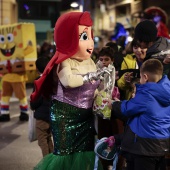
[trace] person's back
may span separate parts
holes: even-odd
[[[42,96],[40,96],[36,101],[32,102],[30,102],[31,109],[34,111],[34,116],[36,120],[36,130],[38,143],[42,151],[43,156],[44,156],[52,152],[53,152],[53,144],[51,138],[50,120],[50,100],[47,99]],[[49,61],[49,58],[45,57],[39,57],[36,61],[36,66],[37,70],[41,76],[46,66]],[[40,77],[36,78],[39,79]]]
[[[156,59],[149,59],[143,63],[140,69],[140,81],[141,85],[138,85],[135,97],[129,100],[130,101],[125,100],[121,102],[121,114],[129,118],[125,132],[122,140],[121,147],[126,156],[128,165],[127,170],[151,170],[160,167],[163,163],[163,159],[165,155],[169,150],[170,130],[170,119],[169,115],[170,111],[170,82],[166,76],[162,76],[163,71],[163,67],[160,61]],[[112,104],[113,111],[113,115],[115,113],[114,109],[116,105],[116,102]]]

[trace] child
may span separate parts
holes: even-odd
[[[138,74],[136,74],[143,62],[146,55],[146,47],[145,49],[141,49],[140,44],[136,41],[138,40],[133,39],[133,41],[131,43],[130,47],[133,51],[133,53],[132,54],[128,54],[125,56],[121,66],[121,71],[120,69],[119,73],[123,72],[123,75],[120,75],[120,79],[117,82],[117,84],[121,91],[121,99],[126,99],[126,100],[130,99],[131,95],[130,86],[130,82],[131,80],[135,75],[138,76]],[[134,70],[129,70],[132,69]]]
[[[100,139],[104,137],[108,137],[112,135],[112,134],[116,134],[123,133],[124,125],[123,127],[123,122],[120,120],[113,118],[109,120],[110,119],[103,119],[102,117],[98,116],[98,138]],[[98,57],[100,64],[101,67],[107,67],[110,65],[108,64],[114,65],[114,52],[112,48],[108,46],[104,46],[99,52]],[[108,169],[109,166],[112,165],[112,161],[105,160],[101,160],[103,165],[103,166],[104,169]],[[120,98],[120,94],[118,88],[115,86],[112,97],[114,100],[115,96],[116,98]],[[122,168],[123,160],[124,159],[119,159],[118,165],[117,169],[121,169]],[[116,92],[118,93],[115,93]]]
[[[35,101],[34,102],[30,102],[31,109],[34,110],[34,116],[36,120],[36,131],[38,143],[41,149],[43,157],[48,154],[52,152],[53,152],[53,143],[51,137],[50,119],[50,102],[51,101],[47,100],[41,96]],[[47,57],[40,57],[35,61],[37,70],[41,77],[42,74],[49,60]],[[40,77],[36,78],[39,79],[39,78]]]
[[[137,85],[137,89],[135,97],[129,100],[130,101],[125,100],[121,102],[113,102],[113,104],[108,106],[112,106],[112,114],[117,116],[121,116],[122,115],[128,117],[127,127],[126,127],[121,144],[121,148],[125,155],[127,160],[127,170],[152,170],[159,169],[163,163],[165,155],[169,151],[170,129],[170,115],[169,117],[170,109],[170,82],[166,75],[162,77],[163,71],[163,66],[159,60],[155,59],[149,59],[143,63],[140,69],[140,84],[142,85]],[[119,105],[121,115],[119,115],[117,109]]]

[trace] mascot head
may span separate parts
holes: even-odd
[[[68,58],[74,58],[78,59],[80,58],[84,59],[89,58],[86,56],[90,56],[92,52],[94,44],[93,39],[91,27],[92,25],[92,21],[89,12],[71,12],[64,14],[60,17],[59,18],[56,23],[54,33],[54,38],[56,45],[56,52],[54,56],[55,57],[57,57],[58,63]],[[86,52],[85,56],[79,56],[83,54],[81,54],[81,50],[83,50],[83,47]],[[90,45],[87,45],[87,41],[88,43]],[[83,46],[83,42],[85,42],[84,44]]]

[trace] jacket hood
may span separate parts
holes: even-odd
[[[169,106],[170,104],[170,82],[166,75],[157,83],[153,83],[151,82],[141,85],[137,85],[139,86],[138,90],[145,88],[143,89],[145,89],[145,93],[147,93],[152,96],[153,96],[156,101],[157,99],[157,102],[164,106]]]
[[[158,37],[154,44],[149,48],[148,49],[146,54],[146,58],[144,59],[148,59],[149,58],[154,54],[158,53],[162,51],[168,51],[166,50],[170,49],[170,44],[167,40],[166,38],[162,37]]]

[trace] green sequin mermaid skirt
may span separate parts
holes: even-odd
[[[94,138],[95,133],[94,126],[94,122],[93,118],[92,109],[86,109],[78,108],[74,106],[54,100],[53,99],[51,110],[51,122],[54,144],[54,152],[44,157],[33,170],[93,170],[95,161],[94,144],[95,143]],[[99,161],[98,170],[102,170],[102,167]]]

